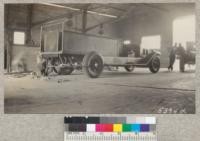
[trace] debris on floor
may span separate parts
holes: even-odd
[[[21,74],[16,74],[6,75],[6,77],[11,79],[5,79],[5,113],[27,113],[25,114],[38,113],[72,113],[81,114],[85,113],[124,114],[195,114],[195,73],[181,73],[177,72],[167,73],[165,69],[156,74],[149,73],[148,70],[141,69],[137,69],[130,73],[120,70],[115,72],[105,71],[100,78],[94,79],[88,78],[81,72],[75,72],[70,75],[53,75],[46,77],[37,77],[37,74],[33,73]]]

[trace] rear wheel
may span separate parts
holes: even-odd
[[[157,73],[159,71],[160,67],[160,58],[157,56],[153,57],[153,58],[150,63],[149,68],[149,70],[153,73]]]
[[[103,60],[101,56],[95,52],[91,52],[87,54],[86,54],[83,59],[83,67],[85,72],[88,76],[92,78],[96,78],[102,73],[104,65],[103,64]]]
[[[54,70],[53,68],[47,68],[45,72],[45,76],[48,76],[55,71]]]
[[[55,68],[58,74],[61,75],[69,75],[75,70],[73,69],[75,68],[71,67],[72,68],[64,66],[62,64],[71,66],[70,65],[70,64],[67,58],[65,56],[64,58],[58,58],[55,63],[56,67]],[[62,61],[60,60],[62,59]]]
[[[53,67],[53,61],[52,60],[54,59],[50,58],[49,59],[45,59],[47,60],[43,63],[44,70],[44,74],[45,76],[49,76],[51,73],[56,72],[55,69],[55,67]]]

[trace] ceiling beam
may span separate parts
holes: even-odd
[[[156,9],[162,12],[170,12],[170,11],[164,8],[161,8],[157,6],[150,4],[144,4],[146,3],[142,4],[147,7],[151,7],[150,8]]]
[[[98,6],[96,3],[96,6],[88,8],[88,10],[95,10],[103,8],[103,6],[98,4]]]
[[[86,29],[86,32],[88,32],[88,31],[100,26],[100,25],[105,24],[111,24],[117,22],[126,18],[127,18],[129,13],[133,11],[132,10],[136,8],[138,6],[131,6],[123,15],[114,20],[113,19],[111,20],[107,20],[103,22],[101,22]]]
[[[90,14],[99,15],[97,16],[102,16],[110,18],[116,18],[114,19],[118,18],[118,16],[104,13],[97,12],[88,10],[87,12]]]
[[[102,5],[104,7],[110,8],[118,11],[125,12],[126,12],[126,10],[121,8],[115,7],[108,4],[99,4]]]
[[[51,20],[56,20],[61,19],[66,17],[70,14],[74,14],[74,12],[70,12],[72,13],[68,13],[57,16],[49,18],[45,20],[33,23],[32,26],[32,27],[39,26],[48,22],[53,21]],[[78,15],[81,13],[77,13],[74,15]]]
[[[61,8],[69,10],[78,11],[82,10],[81,9],[70,7],[56,4],[50,3],[39,3],[44,5],[51,6]]]
[[[55,7],[66,9],[79,12],[83,10],[81,9],[75,8],[67,6],[65,6],[57,4],[45,3],[41,3],[41,4]],[[95,14],[95,15],[107,17],[112,18],[119,18],[115,15],[107,14],[105,13],[97,12],[89,10],[87,12],[91,14]]]
[[[98,23],[98,24],[92,26],[87,28],[85,31],[86,32],[87,32],[100,26],[101,25],[102,25],[114,22],[113,20],[106,20],[106,21]]]
[[[63,18],[64,18],[69,14],[70,14],[70,13],[67,13],[65,14],[54,17],[49,18],[45,20],[37,22],[32,24],[32,27],[39,26],[45,23],[49,22],[53,20],[57,20]],[[66,7],[65,8],[66,9],[74,11],[72,12],[71,13],[72,14],[78,15],[82,14],[81,9],[78,10],[67,6],[67,7],[59,5],[54,4],[42,3],[43,5],[56,6],[56,7],[59,6],[57,7],[62,8]],[[116,18],[118,16],[115,16],[103,13],[99,13],[94,11],[88,10],[87,13],[90,14],[97,14],[101,16],[112,17],[112,18]],[[100,8],[99,6],[98,8]]]

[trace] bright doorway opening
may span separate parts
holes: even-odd
[[[186,47],[186,43],[189,42],[195,42],[195,16],[193,15],[188,16],[180,17],[174,20],[173,23],[173,44],[177,43],[179,44],[180,42],[185,49]]]
[[[173,46],[175,43],[180,44],[186,49],[187,45],[187,43],[188,43],[192,42],[195,43],[195,15],[187,15],[189,16],[185,16],[177,18],[173,21]],[[179,62],[178,58],[175,62],[174,67],[175,70],[179,70]],[[195,66],[186,66],[188,65],[184,66],[188,69],[194,69]],[[192,68],[189,68],[190,67]]]

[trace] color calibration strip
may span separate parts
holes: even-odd
[[[80,124],[75,123],[71,124],[65,125],[65,131],[74,132],[155,132],[155,125],[153,124],[149,125],[151,124]]]
[[[113,141],[111,140],[118,141],[149,141],[156,141],[156,121],[155,117],[66,117],[64,118],[65,128],[65,141],[73,141],[77,140],[86,141]]]

